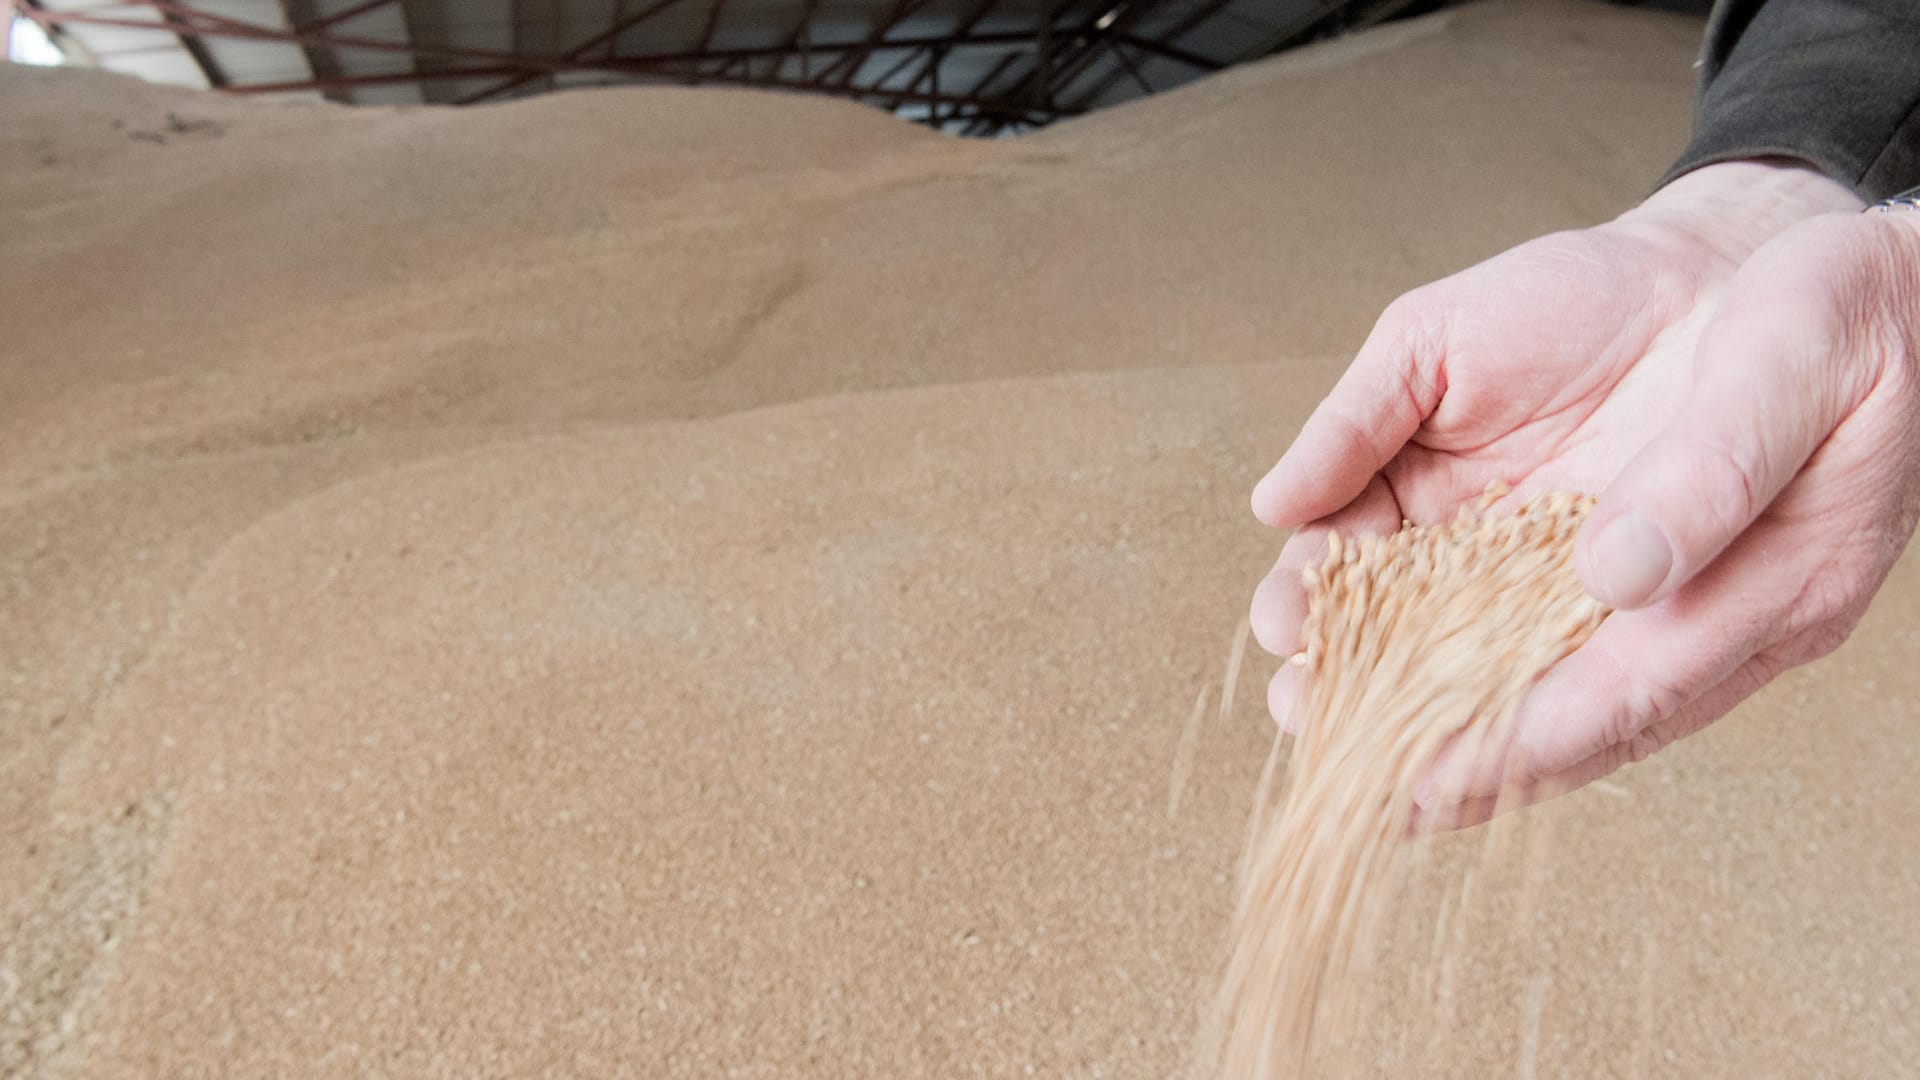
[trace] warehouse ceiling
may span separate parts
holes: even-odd
[[[1173,87],[1220,68],[1397,17],[1433,10],[1444,0],[633,0],[12,0],[17,16],[38,23],[69,60],[163,82],[249,94],[320,95],[339,102],[383,104],[475,104],[576,86],[643,82],[748,86],[826,94],[863,101],[945,130],[981,136],[1015,131]]]

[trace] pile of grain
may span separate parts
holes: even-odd
[[[1235,1080],[1306,1075],[1317,1044],[1351,1047],[1393,1030],[1385,1018],[1355,1015],[1352,987],[1394,896],[1402,846],[1413,824],[1415,786],[1439,766],[1442,748],[1455,747],[1452,761],[1469,762],[1501,745],[1518,699],[1539,675],[1589,638],[1605,613],[1584,591],[1570,566],[1573,537],[1593,500],[1554,494],[1534,499],[1513,516],[1479,519],[1466,510],[1448,526],[1408,526],[1388,537],[1331,538],[1325,563],[1304,572],[1309,605],[1302,658],[1308,671],[1301,732],[1278,791],[1269,765],[1243,865],[1235,918],[1235,943],[1219,1002],[1224,1030],[1219,1072]]]
[[[1178,816],[1165,812],[1178,732],[1276,538],[1247,517],[1244,498],[1395,294],[1542,232],[1599,220],[1639,198],[1685,139],[1698,20],[1579,0],[1506,0],[1360,35],[1012,141],[945,140],[850,103],[684,87],[568,93],[471,110],[314,108],[170,91],[87,72],[0,70],[0,1072],[55,1077],[442,1075],[1157,1078],[1185,1064],[1233,901],[1232,875],[1272,725],[1250,691],[1197,740]],[[1531,1030],[1540,1071],[1642,1074],[1895,1073],[1919,1057],[1920,881],[1904,846],[1920,827],[1910,659],[1920,604],[1906,563],[1851,649],[1756,700],[1739,718],[1594,791],[1525,815],[1566,842],[1486,866],[1449,925],[1489,931],[1449,954],[1459,1017],[1407,1072],[1509,1076]],[[1431,931],[1435,896],[1414,889],[1404,910]],[[1431,844],[1439,869],[1480,845]]]

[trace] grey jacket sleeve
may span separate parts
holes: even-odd
[[[1718,0],[1711,17],[1700,63],[1700,92],[1692,140],[1665,180],[1710,163],[1766,155],[1801,159],[1872,201],[1920,184],[1920,0]]]

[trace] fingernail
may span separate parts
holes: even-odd
[[[1589,545],[1590,584],[1599,600],[1618,608],[1630,608],[1645,602],[1666,579],[1672,567],[1672,550],[1661,530],[1639,512],[1629,511],[1605,525]]]

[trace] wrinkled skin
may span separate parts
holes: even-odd
[[[1272,527],[1299,527],[1253,600],[1254,635],[1278,656],[1296,650],[1305,601],[1299,571],[1323,553],[1327,529],[1366,533],[1447,520],[1497,480],[1515,489],[1502,508],[1544,490],[1600,492],[1600,501],[1578,537],[1574,564],[1590,593],[1617,609],[1585,646],[1551,670],[1522,702],[1510,743],[1469,762],[1452,762],[1414,789],[1427,826],[1472,825],[1501,808],[1555,795],[1605,775],[1709,724],[1783,671],[1829,653],[1849,635],[1911,536],[1920,513],[1920,210],[1865,214],[1847,189],[1787,162],[1742,162],[1711,166],[1681,178],[1617,221],[1544,237],[1398,299],[1384,314],[1349,369],[1253,495],[1254,513]],[[1299,674],[1284,665],[1268,693],[1276,720],[1288,727]]]

